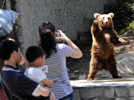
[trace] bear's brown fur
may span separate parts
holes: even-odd
[[[91,51],[90,69],[89,73],[87,81],[88,80],[93,80],[97,72],[104,69],[109,71],[111,74],[113,78],[120,78],[120,76],[118,76],[118,73],[116,65],[115,53],[113,44],[115,44],[120,43],[119,39],[117,35],[117,33],[114,29],[112,17],[113,19],[114,15],[113,13],[106,14],[102,14],[102,15],[97,13],[95,14],[94,15],[95,18],[91,27],[91,32],[93,41]]]

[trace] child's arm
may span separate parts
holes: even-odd
[[[45,79],[41,81],[42,83],[50,88],[51,88],[54,83],[54,80],[50,80],[46,78],[47,79]]]

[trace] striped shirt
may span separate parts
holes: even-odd
[[[70,54],[72,50],[72,48],[65,44],[58,44],[56,45],[57,53],[55,53],[51,54],[49,58],[45,59],[45,65],[48,65],[48,76],[47,74],[48,78],[49,78],[53,80],[57,80],[55,84],[52,86],[51,91],[53,91],[56,97],[56,100],[58,100],[72,93],[73,91],[73,90],[70,84],[69,77],[67,72],[66,63],[66,56],[67,58]]]

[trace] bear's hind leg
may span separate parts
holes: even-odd
[[[91,70],[89,73],[87,80],[94,80],[94,78],[98,71],[97,70],[93,70],[89,69]]]
[[[122,77],[118,75],[117,67],[116,64],[116,60],[114,55],[113,56],[112,54],[108,60],[106,67],[107,66],[106,70],[107,68],[111,74],[113,78],[120,78]]]
[[[111,74],[113,78],[120,78],[122,77],[118,75],[117,68],[115,69],[110,69],[109,71]]]
[[[90,67],[88,68],[90,68],[87,80],[93,80],[98,71],[103,69],[101,65],[99,63],[97,59],[93,58],[92,58],[90,62]]]

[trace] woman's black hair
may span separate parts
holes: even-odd
[[[52,34],[52,32],[55,32],[55,28],[54,25],[53,25],[49,22],[44,22],[46,23],[42,23],[39,27],[40,42],[40,44],[39,44],[42,48],[44,51],[46,55],[46,58],[49,58],[52,53],[56,53],[57,51],[56,46],[56,42],[55,38]]]
[[[39,27],[39,34],[42,30],[43,29],[45,28],[46,29],[52,30],[50,31],[55,32],[55,28],[53,24],[50,22],[46,22],[42,23]]]

